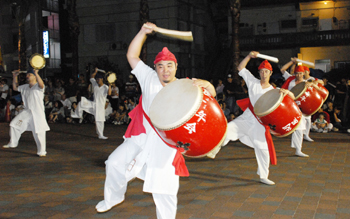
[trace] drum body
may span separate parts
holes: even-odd
[[[292,88],[291,91],[294,95],[295,97],[295,101],[304,115],[308,116],[312,115],[317,112],[320,107],[321,107],[323,103],[323,99],[317,90],[311,86],[307,88],[306,89],[305,82],[301,82]]]
[[[319,83],[317,84],[320,89],[318,92],[321,96],[323,98],[323,102],[328,98],[329,92],[321,83]]]
[[[283,95],[279,93],[279,89],[274,89],[267,92],[261,96],[255,104],[254,108],[254,112],[256,116],[260,119],[263,124],[269,126],[271,134],[277,137],[284,137],[294,132],[295,129],[297,128],[302,117],[302,114],[299,108],[295,102],[291,97],[287,95],[283,97]]]
[[[151,122],[156,129],[163,140],[172,145],[185,148],[184,155],[190,157],[203,157],[216,147],[220,147],[226,136],[227,122],[222,110],[216,100],[204,89],[193,85],[192,79],[179,79],[165,86],[156,96],[151,105],[149,115]]]

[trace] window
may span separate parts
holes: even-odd
[[[296,20],[282,20],[281,23],[281,29],[294,28],[298,27],[297,26],[297,24]]]
[[[316,18],[312,18],[310,19],[302,19],[302,26],[305,27],[317,27],[318,25],[318,20],[320,19]]]

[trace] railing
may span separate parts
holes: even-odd
[[[328,46],[343,45],[350,45],[350,30],[333,30],[331,31],[305,32],[282,34],[265,35],[243,36],[240,37],[240,50],[263,49],[291,48],[300,47]]]

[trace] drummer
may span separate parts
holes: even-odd
[[[292,58],[292,60],[285,64],[280,70],[285,80],[286,80],[282,87],[283,88],[290,90],[296,85],[302,82],[306,82],[306,86],[312,86],[317,89],[318,89],[317,85],[311,82],[307,82],[304,78],[304,70],[303,66],[296,66],[294,72],[294,76],[293,76],[287,72],[287,70],[290,66],[298,64],[297,63],[297,58]],[[291,140],[291,147],[296,149],[296,155],[302,157],[308,157],[310,156],[306,154],[301,151],[302,147],[303,137],[306,127],[306,123],[310,122],[310,129],[311,127],[311,116],[307,116],[303,115],[299,125],[295,131],[293,132]],[[304,136],[305,139],[309,141],[314,141],[308,136]]]
[[[132,69],[131,73],[135,75],[142,89],[142,98],[136,108],[128,114],[133,118],[124,136],[124,142],[113,151],[106,162],[106,179],[104,189],[104,200],[99,202],[96,206],[97,212],[105,212],[124,201],[128,181],[136,177],[144,180],[143,191],[152,194],[156,207],[157,218],[168,219],[175,219],[177,208],[177,195],[179,187],[179,176],[188,176],[189,174],[182,155],[178,150],[166,145],[147,121],[148,114],[152,101],[161,89],[168,84],[176,80],[176,73],[178,64],[175,56],[165,47],[159,52],[154,61],[155,70],[148,66],[139,58],[141,49],[149,34],[150,34],[157,28],[155,24],[147,22],[141,29],[131,42],[127,54],[127,59]],[[198,79],[193,79],[193,85],[205,88],[214,98],[216,94],[214,86],[207,81]]]
[[[259,53],[254,51],[252,51],[242,60],[238,67],[239,74],[245,81],[248,88],[248,94],[250,102],[250,106],[246,109],[242,115],[228,123],[227,136],[223,145],[226,145],[230,140],[234,141],[238,139],[243,143],[255,149],[254,150],[258,166],[257,174],[260,176],[260,182],[269,185],[274,185],[275,183],[268,179],[270,159],[269,147],[273,147],[270,133],[266,134],[266,129],[257,119],[252,109],[258,99],[265,93],[275,88],[269,83],[270,77],[272,74],[272,66],[267,60],[263,61],[258,68],[260,77],[260,80],[254,77],[246,67],[251,58],[256,58]],[[289,95],[294,99],[293,93],[285,89],[280,89],[280,92],[284,95]],[[216,151],[213,151],[207,156],[213,158],[219,152],[220,148]]]
[[[107,86],[103,81],[104,75],[103,73],[98,73],[98,68],[95,68],[94,74],[91,74],[90,81],[93,87],[94,95],[94,101],[87,100],[85,97],[82,97],[75,111],[75,114],[70,115],[73,118],[80,118],[82,122],[83,115],[83,111],[94,115],[95,119],[96,131],[99,139],[105,140],[109,138],[103,135],[104,130],[105,114],[105,106],[107,95],[111,95],[111,85]]]
[[[39,74],[39,70],[29,69],[26,74],[26,78],[28,83],[23,85],[18,86],[18,75],[21,73],[17,70],[13,72],[13,90],[21,93],[22,100],[24,105],[24,110],[17,115],[10,123],[10,140],[8,144],[3,146],[3,148],[16,148],[22,133],[29,130],[32,131],[37,147],[37,155],[40,157],[46,156],[46,131],[50,130],[45,117],[44,102],[43,103],[44,95],[45,85]]]

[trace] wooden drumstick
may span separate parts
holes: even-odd
[[[300,59],[296,59],[297,62],[301,62],[301,63],[309,65],[314,67],[316,65],[314,63],[307,61],[302,60]]]
[[[192,32],[190,31],[181,31],[165,29],[165,28],[156,27],[155,29],[154,27],[154,31],[168,37],[192,42],[193,40]],[[152,29],[152,27],[151,27],[146,24],[143,25],[143,26],[149,29]]]
[[[96,70],[99,72],[106,73],[105,70],[99,69]]]
[[[260,54],[260,53],[256,55],[256,57],[268,60],[269,61],[271,61],[277,63],[279,62],[278,58],[262,54]]]

